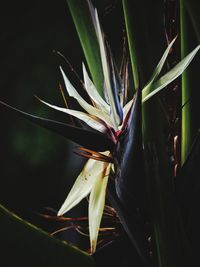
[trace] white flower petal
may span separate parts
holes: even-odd
[[[91,251],[92,255],[95,252],[97,243],[98,235],[99,230],[102,217],[105,204],[106,191],[109,173],[110,173],[110,169],[112,164],[103,162],[104,167],[104,171],[96,177],[96,180],[91,192],[89,202],[89,229],[90,237]]]
[[[107,130],[106,126],[99,120],[92,117],[90,115],[83,112],[69,109],[63,108],[53,105],[50,104],[40,99],[39,99],[41,102],[50,107],[56,110],[66,113],[75,117],[83,121],[91,127],[96,130],[100,132],[105,133]]]
[[[107,56],[102,33],[98,16],[97,10],[95,8],[95,15],[97,28],[99,43],[100,51],[102,66],[105,82],[105,84],[109,101],[111,110],[111,120],[113,124],[115,130],[118,130],[118,126],[121,124],[121,120],[117,109],[118,105],[116,104],[115,99],[113,94],[111,85],[110,80],[110,74],[107,60]]]
[[[130,110],[131,106],[132,108],[133,100],[135,99],[131,99],[123,108],[124,120],[126,117],[126,116]]]
[[[130,110],[133,104],[134,99],[132,99],[127,103],[126,104],[123,108],[123,121],[122,125],[119,126],[119,130],[121,130],[124,126],[126,119],[126,115],[127,117],[128,113]]]
[[[64,72],[60,66],[60,69],[65,83],[65,85],[69,95],[70,96],[74,98],[75,98],[85,111],[92,115],[97,117],[104,121],[105,123],[111,127],[111,125],[112,125],[110,120],[109,115],[106,114],[100,110],[87,103],[76,90],[70,82]]]
[[[86,70],[84,63],[82,64],[83,72],[84,82],[86,90],[88,94],[95,103],[99,109],[100,108],[103,111],[109,114],[110,108],[108,104],[106,102],[100,95],[95,87],[93,83],[89,77],[89,76]]]
[[[85,165],[82,171],[76,180],[64,203],[58,212],[58,216],[60,216],[67,212],[75,206],[84,198],[89,194],[98,176],[102,173],[104,166],[102,162],[91,159],[89,159]]]

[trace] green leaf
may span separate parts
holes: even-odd
[[[142,92],[142,99],[143,103],[149,99],[160,91],[164,88],[170,83],[176,79],[177,77],[181,75],[188,66],[200,48],[200,45],[199,45],[191,52],[175,66],[168,72],[164,75],[157,81],[151,84],[150,87],[145,87]]]
[[[81,0],[67,0],[68,5],[78,34],[88,65],[92,78],[97,89],[100,95],[103,97],[103,90],[104,80],[101,62],[99,46],[96,31],[94,20],[94,9],[88,0],[83,1]]]
[[[165,62],[166,62],[167,57],[173,45],[177,38],[178,37],[175,37],[168,46],[159,62],[154,71],[151,78],[150,79],[150,80],[146,86],[144,87],[147,88],[155,81],[155,80],[159,75],[163,67]]]
[[[23,267],[27,266],[32,267],[63,267],[68,266],[79,267],[83,266],[84,267],[94,266],[93,259],[83,252],[74,247],[68,245],[64,242],[62,242],[56,239],[40,229],[23,220],[0,205],[0,225],[1,247],[1,257],[0,261],[2,266],[19,266]]]
[[[56,121],[32,115],[15,108],[1,101],[0,102],[0,108],[7,112],[11,112],[20,116],[34,123],[53,132],[57,133],[64,137],[85,147],[94,150],[101,151],[108,150],[112,150],[114,146],[112,140],[108,138],[105,134],[101,134],[101,133],[83,129],[84,128],[79,128],[71,125]]]

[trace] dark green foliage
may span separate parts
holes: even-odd
[[[4,208],[5,207],[0,206],[0,224],[1,248],[1,253],[0,262],[2,267],[19,266],[23,267],[27,266],[34,267],[38,266],[49,267],[64,267],[68,266],[79,267],[83,266],[84,267],[94,266],[93,259],[76,248],[74,248],[52,237],[48,234],[43,231],[24,221]]]

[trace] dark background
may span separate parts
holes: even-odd
[[[7,2],[1,7],[0,16],[0,100],[27,112],[37,115],[68,122],[68,116],[47,108],[40,103],[34,96],[34,94],[53,104],[63,106],[63,101],[58,88],[58,84],[62,80],[59,70],[60,63],[65,69],[66,63],[52,51],[59,51],[64,54],[81,78],[81,66],[84,59],[81,48],[66,1],[62,0],[56,1],[37,0],[27,2],[13,1]],[[0,159],[0,203],[25,219],[48,231],[53,231],[59,227],[55,224],[39,217],[38,212],[46,213],[46,206],[58,210],[66,197],[70,188],[83,166],[83,159],[73,153],[74,144],[61,137],[0,109],[0,146],[1,150]],[[107,34],[115,55],[119,60],[121,56],[123,39],[123,22],[121,13],[120,1],[96,1],[96,5],[103,19],[103,26],[106,26]],[[67,73],[69,77],[73,74],[69,72]],[[78,213],[81,214],[80,207]]]

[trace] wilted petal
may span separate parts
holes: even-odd
[[[89,194],[98,176],[102,173],[104,166],[102,162],[91,159],[89,159],[85,165],[82,171],[76,180],[72,188],[67,197],[67,198],[58,212],[58,216],[60,216],[67,212],[75,206],[84,198]]]
[[[75,98],[85,111],[89,113],[90,115],[95,116],[102,120],[108,125],[111,127],[111,122],[109,116],[100,110],[87,103],[80,95],[73,86],[68,79],[65,74],[61,67],[60,68],[65,84],[66,88],[68,92],[71,97]]]
[[[40,99],[39,99],[41,102],[50,107],[56,110],[66,113],[75,117],[83,121],[91,127],[96,130],[100,132],[104,133],[108,130],[107,129],[104,122],[97,118],[91,117],[90,115],[83,112],[70,109],[58,107],[59,106],[52,105]]]
[[[91,253],[94,253],[96,249],[97,242],[99,229],[102,217],[105,204],[106,191],[109,173],[110,173],[110,169],[112,164],[103,162],[102,164],[103,168],[103,171],[96,178],[96,180],[91,192],[89,202],[89,231],[90,235]]]

